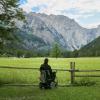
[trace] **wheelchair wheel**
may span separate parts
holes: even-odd
[[[51,88],[55,88],[55,82],[51,82],[50,86]]]

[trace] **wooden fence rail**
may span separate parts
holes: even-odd
[[[70,78],[71,84],[74,84],[75,80],[75,77],[100,77],[100,75],[75,75],[76,72],[79,72],[77,73],[82,72],[100,72],[100,69],[96,70],[98,69],[94,70],[83,70],[75,69],[75,62],[70,62],[70,69],[54,69],[52,70],[61,71],[66,71],[70,72]],[[38,70],[39,72],[39,68],[32,68],[22,67],[18,67],[4,66],[0,66],[0,69],[17,69],[22,70],[26,69],[31,70]]]
[[[70,67],[71,71],[70,69],[71,73],[71,83],[72,85],[75,81],[75,77],[100,77],[100,75],[75,75],[76,72],[100,72],[100,69],[96,70],[98,69],[94,70],[81,70],[77,69],[76,71],[75,66],[75,62],[70,62]]]
[[[30,67],[32,68],[28,67],[30,68],[24,67],[16,67],[4,66],[0,66],[1,69],[20,69],[18,70],[23,69],[23,70],[26,69],[33,70],[31,69],[35,70],[39,70],[39,68],[34,68]],[[53,69],[51,70],[62,71],[66,71],[70,72],[72,70],[68,69]],[[76,71],[78,71],[77,69]]]

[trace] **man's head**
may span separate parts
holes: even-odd
[[[44,64],[48,64],[48,58],[45,58],[44,60]]]

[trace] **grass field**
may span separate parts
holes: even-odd
[[[0,68],[0,85],[1,83],[0,90],[0,100],[99,100],[100,98],[100,78],[89,78],[89,80],[92,80],[99,84],[97,84],[93,86],[77,86],[63,87],[59,87],[55,89],[49,90],[41,90],[37,87],[29,86],[3,86],[1,85],[5,83],[10,84],[38,84],[39,80],[39,71],[33,70],[28,70],[10,69],[6,69]],[[49,64],[50,64],[52,68],[69,69],[70,67],[70,63],[71,61],[75,61],[76,63],[76,69],[100,69],[100,58],[56,58],[58,59],[53,58],[49,58]],[[44,58],[18,58],[0,58],[0,66],[4,66],[17,67],[39,68],[40,66],[43,62]],[[70,80],[70,76],[69,72],[57,72],[57,75],[59,84],[69,84]],[[84,79],[76,78],[76,81],[82,80]],[[91,74],[90,72],[88,73],[79,73],[82,74]],[[96,74],[100,75],[100,73],[94,73],[92,74]]]

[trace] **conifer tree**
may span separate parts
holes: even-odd
[[[22,9],[19,8],[19,0],[0,0],[0,49],[4,49],[3,48],[6,42],[6,41],[10,40],[9,41],[14,39],[15,38],[14,33],[15,30],[17,29],[15,25],[15,19],[20,20],[24,19],[24,17]]]

